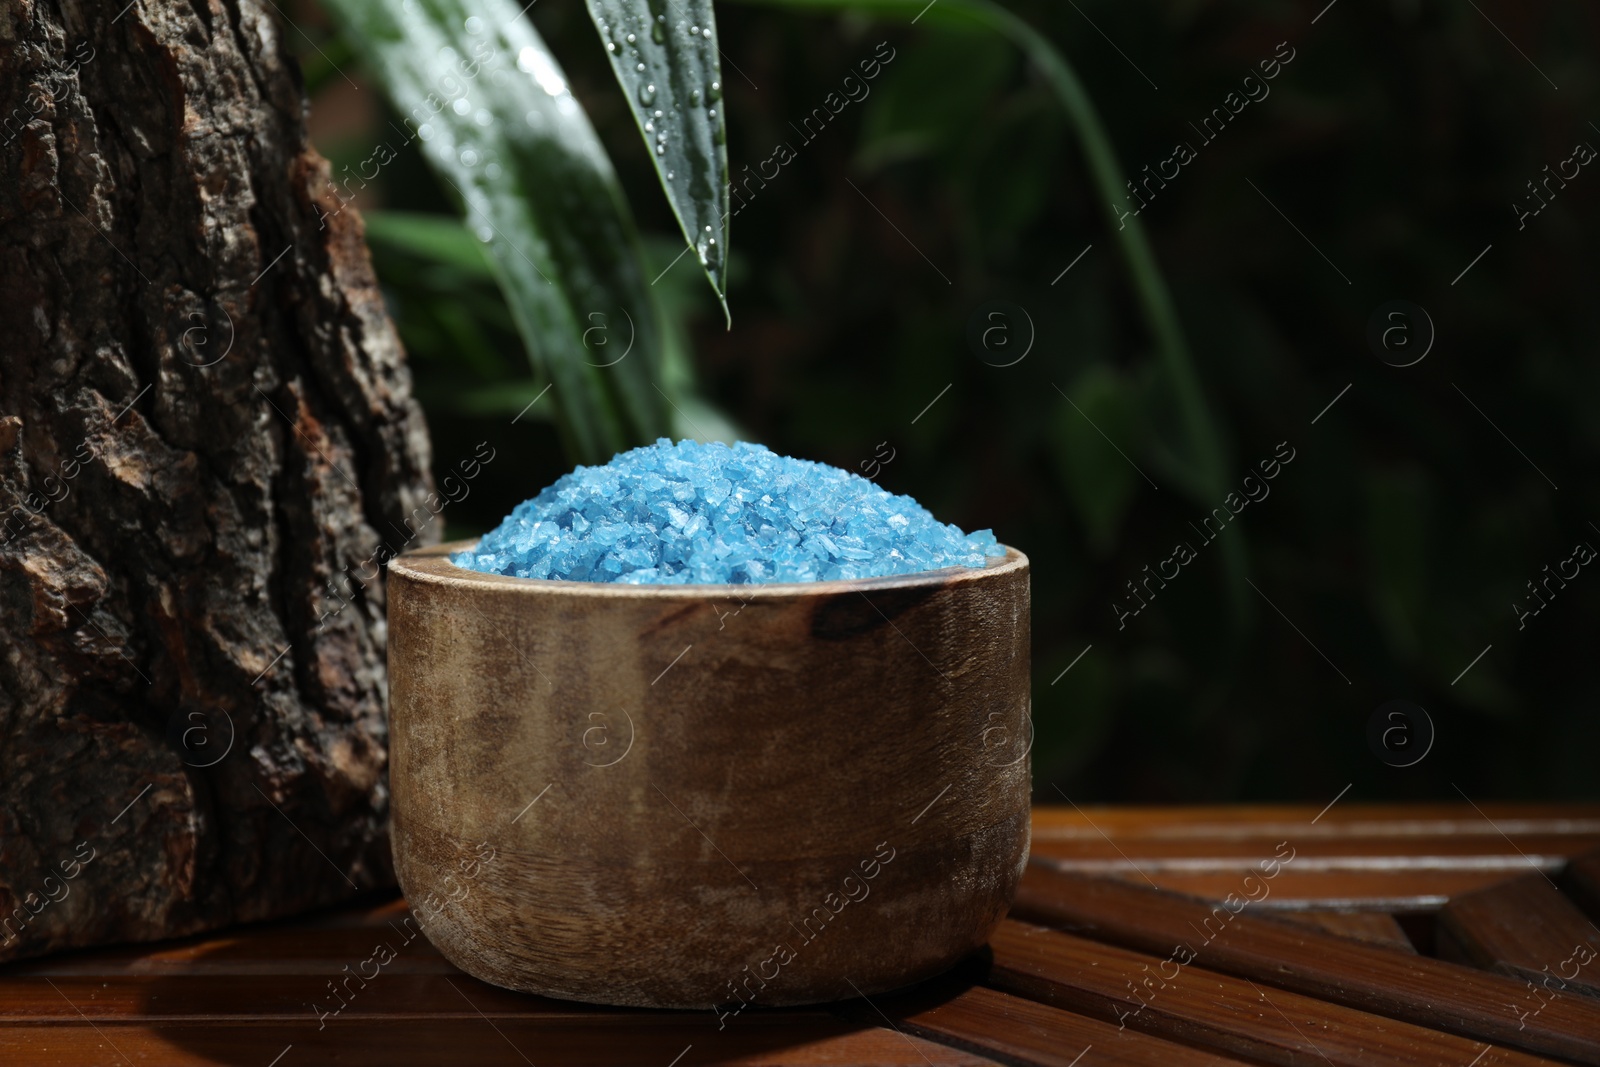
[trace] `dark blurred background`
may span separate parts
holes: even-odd
[[[1208,547],[1194,527],[1225,502],[1188,487],[1172,402],[1104,205],[1059,102],[1015,47],[997,35],[726,3],[718,9],[734,180],[787,140],[798,154],[731,222],[730,331],[690,256],[669,268],[683,243],[583,5],[545,1],[530,9],[607,144],[661,277],[655,289],[689,345],[701,393],[747,440],[863,473],[968,529],[987,527],[1033,559],[1035,782],[1040,801],[1327,800],[1351,782],[1360,798],[1600,797],[1600,721],[1594,651],[1600,580],[1576,546],[1600,544],[1600,511],[1589,499],[1600,448],[1596,245],[1600,166],[1574,158],[1579,143],[1600,148],[1595,5],[1485,0],[1110,3],[1008,1],[1078,69],[1129,177],[1157,167],[1183,141],[1197,151],[1140,214],[1177,305],[1234,490],[1266,460],[1294,456]],[[498,457],[446,516],[450,538],[477,534],[570,467],[548,422],[512,418],[539,390],[495,285],[468,253],[419,258],[396,212],[456,213],[414,147],[361,193],[376,264],[411,356],[441,475],[489,439]],[[391,116],[312,3],[295,3],[316,143],[337,168],[363,159]],[[869,90],[808,144],[792,129],[886,40],[895,53]],[[1194,129],[1269,58],[1294,55],[1210,143]],[[1186,541],[1197,553],[1135,616],[1130,591]],[[1230,580],[1221,542],[1237,541],[1246,569]],[[351,71],[361,90],[327,73],[332,61]]]

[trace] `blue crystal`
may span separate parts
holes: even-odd
[[[451,555],[452,563],[471,570],[522,577],[637,584],[739,584],[844,579],[918,572],[954,566],[979,567],[1006,552],[987,528],[971,534],[938,521],[910,497],[892,494],[862,477],[828,465],[780,456],[761,445],[662,440],[618,455],[601,467],[579,467],[520,505],[473,549]]]

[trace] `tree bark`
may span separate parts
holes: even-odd
[[[153,939],[308,909],[393,880],[387,833],[384,601],[379,570],[387,554],[433,541],[427,437],[394,329],[381,302],[356,212],[341,210],[324,161],[306,143],[303,91],[269,4],[256,0],[0,0],[0,635],[0,960],[95,942]]]

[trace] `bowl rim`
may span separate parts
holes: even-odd
[[[1029,569],[1028,556],[1006,544],[1004,557],[990,557],[983,568],[949,567],[928,571],[867,578],[778,583],[636,584],[527,578],[479,572],[455,566],[448,555],[477,544],[479,538],[471,538],[410,550],[385,562],[386,570],[415,581],[485,592],[519,592],[523,595],[563,595],[605,598],[704,599],[709,596],[745,601],[831,595],[882,590],[931,588],[995,578]]]

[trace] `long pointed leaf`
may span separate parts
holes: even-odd
[[[417,140],[437,175],[462,198],[469,227],[489,247],[491,263],[528,350],[548,374],[569,450],[581,461],[598,462],[620,448],[649,439],[667,428],[659,391],[654,384],[660,349],[660,325],[643,270],[634,227],[605,151],[545,43],[511,0],[326,0],[350,32],[346,35],[405,118],[368,162],[380,168],[393,154],[392,144]]]
[[[992,0],[942,0],[928,5],[921,0],[742,0],[750,4],[828,12],[849,11],[920,21],[955,27],[979,27],[1002,34],[1020,49],[1045,77],[1073,125],[1115,239],[1119,241],[1137,295],[1158,348],[1163,373],[1174,395],[1187,446],[1191,487],[1201,500],[1220,501],[1228,490],[1225,451],[1199,381],[1175,307],[1139,219],[1133,214],[1121,219],[1115,205],[1124,201],[1122,168],[1087,91],[1064,56],[1032,26]],[[1244,592],[1246,564],[1242,538],[1230,538],[1222,547],[1235,619],[1248,619],[1252,607]]]
[[[712,0],[587,0],[588,9],[604,42],[614,72],[627,97],[675,215],[727,314],[725,271],[729,207],[728,168],[718,44]]]

